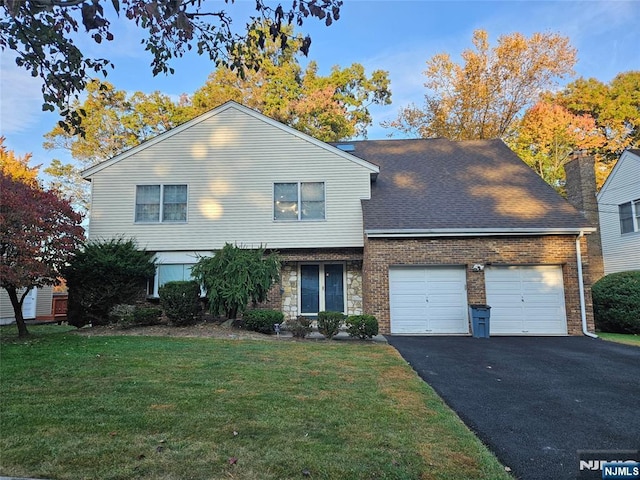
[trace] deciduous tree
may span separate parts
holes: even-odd
[[[606,140],[596,151],[598,183],[602,183],[625,148],[640,148],[640,71],[631,71],[618,74],[610,83],[604,83],[593,78],[587,79],[581,78],[567,85],[563,90],[553,97],[553,100],[563,106],[575,115],[588,115],[593,117],[601,134]]]
[[[387,71],[377,70],[367,75],[363,66],[355,63],[345,69],[335,65],[327,76],[319,76],[317,62],[311,62],[303,72],[297,53],[304,39],[291,33],[292,38],[287,47],[282,48],[270,41],[266,41],[264,54],[260,58],[261,69],[249,72],[241,79],[228,67],[220,67],[210,75],[205,85],[194,93],[192,100],[195,115],[211,109],[229,100],[233,100],[260,111],[266,115],[323,141],[337,141],[359,135],[364,137],[373,120],[368,108],[373,104],[385,105],[392,102]],[[267,32],[270,28],[266,23],[262,28]]]
[[[6,138],[0,135],[0,170],[2,174],[29,185],[34,186],[38,185],[38,179],[37,179],[39,167],[30,167],[29,163],[31,159],[31,154],[27,154],[22,157],[17,156],[13,151],[7,149],[7,148],[4,144]]]
[[[44,191],[37,185],[22,182],[2,172],[0,176],[0,286],[6,290],[12,304],[20,337],[29,334],[22,313],[22,306],[28,292],[33,288],[55,284],[63,267],[79,246],[83,239],[83,229],[80,225],[82,218],[78,213],[74,212],[69,202],[58,197],[55,191]]]
[[[564,165],[569,159],[570,153],[575,150],[586,150],[593,151],[605,144],[605,138],[590,115],[575,115],[562,106],[548,101],[540,101],[526,112],[517,125],[515,134],[508,142],[510,147],[548,183],[561,191],[564,181]]]
[[[569,39],[553,33],[535,33],[528,38],[519,33],[499,37],[496,46],[490,47],[487,31],[478,30],[473,33],[473,48],[462,52],[462,63],[455,63],[447,53],[438,54],[427,61],[425,104],[423,108],[413,105],[403,107],[395,121],[385,123],[385,126],[421,137],[443,137],[455,140],[506,138],[511,132],[515,121],[524,109],[537,101],[540,93],[571,73],[576,61],[576,50],[570,46]]]
[[[268,37],[277,41],[284,47],[289,40],[284,28],[295,23],[299,26],[309,17],[320,19],[328,26],[340,16],[341,0],[293,0],[288,8],[280,4],[271,6],[263,0],[255,1],[256,18],[270,20],[271,28],[267,33],[255,27],[261,23],[250,17],[244,34],[236,33],[232,27],[232,16],[227,10],[219,8],[219,3],[190,0],[3,0],[0,3],[0,47],[12,49],[17,55],[16,61],[19,66],[42,79],[43,109],[53,111],[57,107],[66,120],[63,124],[70,129],[79,127],[82,118],[77,111],[69,107],[70,100],[84,89],[90,78],[100,72],[106,76],[108,68],[113,68],[112,62],[105,58],[88,58],[75,41],[83,28],[96,45],[112,41],[114,37],[112,21],[131,22],[148,36],[141,42],[152,57],[151,66],[153,74],[172,73],[171,60],[193,50],[206,55],[217,64],[223,64],[240,71],[259,66],[256,57]],[[307,54],[312,40],[307,36],[299,47],[302,53]],[[228,9],[234,1],[224,0]]]

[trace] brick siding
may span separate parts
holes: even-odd
[[[562,266],[568,334],[581,335],[582,331],[575,241],[576,237],[571,235],[552,236],[448,238],[385,239],[371,238],[365,240],[363,268],[363,292],[365,313],[377,316],[381,333],[390,334],[389,285],[389,265],[421,265],[425,266],[448,265],[466,266],[468,304],[486,304],[484,272],[474,272],[470,269],[475,263],[499,265],[558,265]],[[581,242],[585,283],[585,298],[588,329],[593,332],[593,318],[586,241],[584,237]]]

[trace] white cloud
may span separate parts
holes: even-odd
[[[29,73],[15,65],[15,56],[5,50],[0,55],[0,129],[3,135],[20,133],[25,131],[37,124],[42,114],[42,102],[41,83],[38,78],[31,77]]]

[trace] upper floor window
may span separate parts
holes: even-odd
[[[619,213],[621,232],[622,234],[640,231],[640,199],[636,200],[619,205]]]
[[[136,188],[136,202],[135,221],[143,223],[172,222],[186,222],[187,218],[187,185],[138,185]]]
[[[324,182],[299,182],[295,183],[274,183],[274,220],[321,220],[325,219],[325,186]]]

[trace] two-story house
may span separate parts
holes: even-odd
[[[623,153],[597,195],[603,258],[605,274],[631,270],[640,270],[640,149],[630,149]]]
[[[333,310],[348,314],[369,313],[377,315],[382,333],[409,334],[469,334],[468,306],[478,303],[491,305],[491,333],[510,335],[576,335],[593,328],[589,284],[582,281],[582,267],[588,259],[584,235],[596,230],[571,206],[557,194],[500,141],[453,142],[441,139],[358,141],[331,145],[317,140],[236,103],[230,102],[83,172],[93,187],[89,231],[91,240],[121,236],[135,238],[140,246],[154,252],[159,266],[148,293],[157,296],[158,287],[167,281],[188,278],[199,256],[211,254],[228,242],[249,248],[261,245],[278,251],[283,261],[281,283],[272,290],[269,303],[291,317]]]

